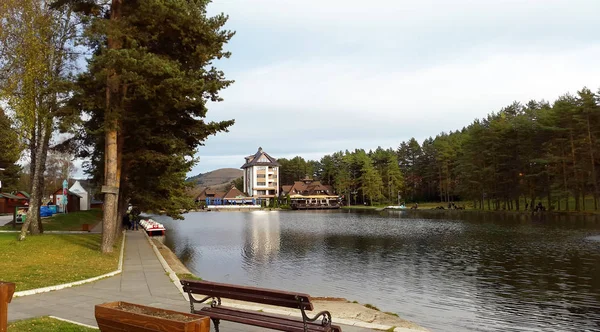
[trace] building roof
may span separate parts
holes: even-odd
[[[223,198],[223,196],[227,193],[225,192],[215,191],[215,190],[209,187],[207,187],[197,196],[196,200],[201,201],[199,200],[204,200],[208,197],[215,198]]]
[[[80,198],[83,198],[80,193],[74,192],[70,190],[68,190],[68,194],[74,196],[76,196]],[[60,188],[54,191],[54,195],[62,195],[63,188]]]
[[[28,199],[30,198],[30,194],[24,191],[19,191],[16,193],[19,193],[26,197]]]
[[[76,192],[84,195],[88,193],[87,190],[85,190],[79,181],[75,181],[75,182],[69,189],[69,191]]]
[[[296,195],[312,196],[319,195],[334,195],[334,191],[332,186],[328,185],[324,185],[319,181],[314,180],[310,179],[304,179],[301,181],[295,181],[293,185],[282,186],[282,194],[291,196]]]
[[[0,198],[16,199],[19,200],[27,200],[28,198],[17,196],[10,193],[0,193]]]
[[[290,192],[290,191],[293,186],[294,185],[282,185],[281,188],[282,193],[286,194]]]
[[[280,165],[275,158],[271,157],[270,155],[263,151],[261,147],[259,147],[257,152],[253,155],[245,157],[246,163],[240,167],[243,169],[254,166],[270,166],[275,167]]]
[[[226,193],[223,196],[224,199],[231,199],[236,198],[247,197],[247,195],[246,195],[239,190],[234,186]]]
[[[216,191],[210,188],[206,188],[200,193],[196,199],[198,201],[202,201],[209,197],[212,198],[233,199],[238,198],[248,198],[248,196],[233,186],[231,189],[226,192],[220,191]]]

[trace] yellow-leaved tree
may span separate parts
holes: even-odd
[[[75,18],[69,9],[52,9],[50,1],[40,0],[1,0],[0,5],[0,102],[14,119],[21,138],[28,148],[29,154],[31,185],[29,189],[31,193],[29,214],[18,238],[23,241],[28,230],[34,235],[43,231],[39,213],[42,197],[45,167],[51,137],[58,124],[60,110],[70,91],[70,78],[75,58],[74,46],[77,29]]]

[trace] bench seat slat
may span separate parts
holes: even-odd
[[[248,287],[244,286],[239,286],[201,281],[181,280],[184,291],[207,296],[213,296],[237,300],[273,305],[290,308],[300,309],[297,297],[302,299],[302,304],[305,310],[313,311],[313,306],[309,295],[300,293],[295,293],[270,289]]]
[[[262,320],[291,326],[300,327],[304,326],[302,320],[295,319],[288,317],[258,312],[232,308],[226,307],[220,306],[222,307],[205,307],[201,310],[203,314],[209,313],[213,313],[224,314],[237,317],[248,318],[255,318],[257,317]],[[307,325],[312,327],[316,331],[326,331],[326,329],[320,325],[320,321],[316,322],[308,322]]]
[[[200,312],[213,318],[262,327],[287,331],[294,332],[304,332],[304,326],[302,321],[297,321],[286,318],[283,318],[267,315],[263,313],[257,313],[221,307],[214,308],[208,307],[204,307]],[[324,327],[319,324],[313,323],[307,323],[309,331],[320,332],[327,332],[332,330]]]

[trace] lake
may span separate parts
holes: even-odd
[[[183,221],[157,216],[153,218],[164,223],[168,230],[165,242],[193,273],[207,280],[221,282],[305,292],[315,296],[341,297],[375,305],[383,311],[394,312],[404,318],[436,331],[600,331],[600,222],[576,217],[531,218],[515,215],[464,213],[433,213],[398,211],[285,211],[277,212],[258,211],[254,212],[216,212],[188,213]]]

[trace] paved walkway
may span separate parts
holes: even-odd
[[[8,317],[10,321],[49,315],[71,320],[93,326],[97,326],[94,316],[94,306],[101,303],[116,301],[124,301],[185,312],[189,311],[189,304],[179,292],[166,273],[147,240],[142,231],[127,231],[126,236],[126,242],[123,266],[123,272],[119,275],[88,284],[52,292],[16,298],[9,305]],[[226,322],[221,322],[221,328],[223,332],[232,331],[236,332],[247,331],[265,331],[258,328]],[[348,326],[342,328],[346,332],[362,332],[370,330]]]
[[[8,224],[6,223],[12,222],[13,218],[13,216],[11,215],[0,215],[0,226],[3,225]]]

